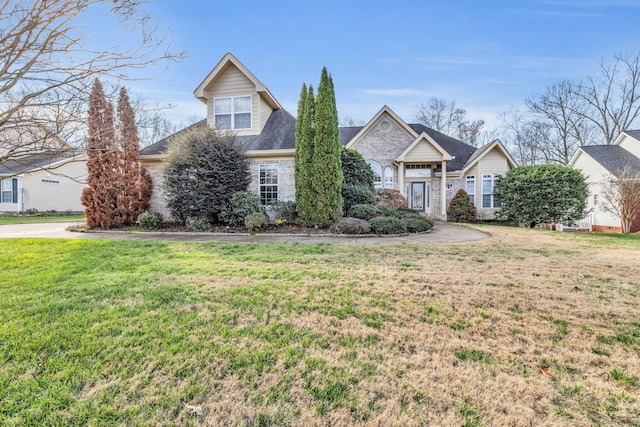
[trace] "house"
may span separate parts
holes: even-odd
[[[606,211],[603,207],[602,194],[604,183],[617,175],[626,168],[640,174],[640,130],[629,130],[621,133],[612,145],[583,146],[577,149],[569,162],[569,166],[581,170],[586,177],[590,195],[588,200],[587,207],[590,211],[589,215],[581,221],[581,225],[594,231],[607,232],[622,232],[620,217]],[[632,223],[631,232],[640,231],[640,216]]]
[[[364,126],[344,127],[339,128],[340,145],[359,151],[375,172],[375,187],[399,190],[407,199],[410,207],[433,218],[445,219],[448,202],[459,189],[466,189],[477,208],[479,217],[491,220],[501,203],[493,197],[493,188],[497,178],[516,165],[501,142],[496,140],[479,148],[474,147],[419,124],[408,124],[387,106],[383,106]],[[261,201],[267,205],[276,200],[295,200],[294,167],[295,135],[295,117],[286,111],[261,81],[252,73],[231,53],[227,53],[196,88],[193,95],[207,106],[207,118],[190,128],[207,126],[233,131],[244,146],[251,163],[252,182],[249,190],[260,195]],[[162,192],[162,160],[173,135],[141,150],[141,161],[149,170],[154,180],[154,192],[151,202],[152,209],[168,215]]]
[[[81,211],[85,208],[80,203],[81,192],[86,182],[86,156],[75,152],[71,146],[57,138],[44,135],[42,129],[33,127],[22,132],[18,132],[14,129],[4,129],[0,134],[0,213],[19,213],[37,211]]]

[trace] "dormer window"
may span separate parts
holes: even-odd
[[[250,94],[245,96],[214,98],[214,115],[215,127],[220,130],[232,130],[251,129],[251,124],[252,120],[251,116],[252,98]]]

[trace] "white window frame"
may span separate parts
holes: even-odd
[[[266,205],[274,204],[278,199],[278,180],[279,164],[275,163],[262,163],[258,165],[258,193],[260,198],[261,204]],[[276,172],[269,175],[266,174],[268,170]]]
[[[214,124],[218,130],[248,130],[252,129],[252,95],[243,95],[239,96],[216,97],[213,104]],[[236,111],[235,100],[240,98],[249,98],[249,111]],[[223,113],[216,113],[216,103],[222,100],[229,100],[230,104],[230,111]],[[249,114],[249,127],[237,127],[236,122],[236,116],[240,114]],[[226,116],[230,116],[230,127],[226,128],[220,127],[218,121],[218,116]]]
[[[13,204],[18,203],[17,184],[17,178],[8,178],[6,179],[0,179],[0,203],[11,203]]]
[[[394,172],[392,168],[388,166],[384,168],[384,188],[387,189],[394,189]]]
[[[467,193],[469,197],[470,202],[475,205],[475,194],[476,186],[475,175],[469,175],[467,176],[466,177],[466,181],[465,190]]]
[[[492,174],[483,174],[482,177],[481,187],[482,195],[482,209],[496,209],[501,208],[501,201],[495,200],[493,194],[496,182],[498,178],[503,175],[494,173]],[[485,182],[489,183],[490,188],[489,192],[485,192]],[[488,199],[484,197],[489,195]],[[489,203],[484,203],[488,200]]]
[[[383,171],[382,166],[377,161],[373,160],[367,160],[366,162],[370,167],[372,170],[374,174],[374,186],[375,190],[383,188],[383,179],[382,175]]]

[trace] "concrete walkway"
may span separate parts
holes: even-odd
[[[81,239],[126,240],[136,240],[195,241],[199,242],[208,241],[234,242],[271,243],[326,244],[418,244],[470,242],[490,238],[488,234],[482,232],[446,222],[435,222],[434,228],[431,232],[422,234],[411,234],[407,236],[397,237],[335,237],[324,235],[311,236],[301,235],[266,234],[251,235],[236,233],[223,234],[213,233],[125,232],[121,231],[79,232],[69,232],[64,229],[74,222],[56,222],[54,223],[20,224],[8,224],[0,225],[0,238],[58,238]]]

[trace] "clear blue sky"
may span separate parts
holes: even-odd
[[[170,69],[152,83],[131,83],[131,90],[143,92],[147,97],[178,105],[168,114],[177,121],[195,114],[205,117],[205,106],[193,98],[192,91],[226,52],[230,51],[252,71],[294,116],[300,87],[303,81],[317,86],[322,66],[327,66],[334,79],[339,114],[367,122],[384,104],[388,105],[408,122],[413,122],[415,106],[433,96],[455,101],[467,109],[471,119],[483,118],[492,125],[498,113],[512,107],[522,107],[525,97],[544,91],[545,86],[561,78],[580,78],[597,69],[602,58],[611,58],[615,52],[636,53],[640,48],[640,0],[443,0],[439,1],[369,0],[262,0],[152,0],[145,7],[173,30],[173,45],[187,50],[188,58]]]

